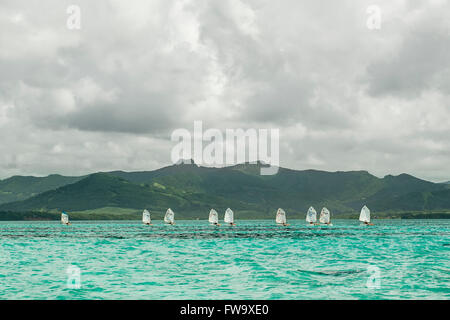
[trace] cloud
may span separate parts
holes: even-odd
[[[399,47],[396,52],[390,55],[382,56],[367,66],[367,74],[370,94],[375,96],[392,95],[407,98],[416,98],[426,91],[431,90],[439,90],[449,95],[450,83],[450,55],[449,42],[450,30],[447,13],[450,8],[448,3],[442,2],[441,5],[436,5],[429,8],[421,8],[420,13],[416,13],[412,22],[407,20],[403,23],[410,22],[401,39]]]
[[[20,1],[4,0],[0,5],[0,133],[0,177],[16,174],[77,174],[118,169],[129,170],[151,170],[170,163],[170,133],[177,128],[192,129],[194,120],[204,120],[204,128],[280,128],[280,165],[297,169],[350,170],[367,170],[380,176],[405,172],[436,181],[450,180],[448,166],[450,143],[449,128],[450,62],[448,40],[450,28],[446,15],[450,8],[448,1],[378,1],[382,15],[381,30],[369,30],[366,26],[368,1],[269,1],[265,0],[201,1],[148,1],[78,0],[81,11],[81,30],[68,30],[66,9],[73,1]]]

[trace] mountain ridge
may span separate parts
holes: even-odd
[[[128,209],[136,213],[145,208],[162,213],[168,206],[180,212],[187,218],[193,218],[198,211],[206,211],[213,207],[223,211],[228,206],[245,213],[249,217],[263,217],[270,216],[272,211],[281,207],[300,216],[311,205],[318,207],[326,206],[335,214],[355,214],[365,203],[375,211],[392,212],[450,210],[450,188],[446,185],[429,182],[407,174],[389,175],[379,178],[364,170],[331,172],[311,169],[305,170],[295,170],[280,167],[278,173],[272,176],[261,176],[257,172],[261,164],[253,164],[245,163],[223,168],[198,167],[195,163],[173,165],[150,171],[138,171],[132,172],[120,171],[100,172],[80,177],[65,177],[56,175],[55,188],[38,193],[27,198],[1,204],[0,212],[54,212],[62,210],[86,212],[106,208]],[[42,185],[47,189],[52,185],[48,181]]]
[[[24,200],[30,197],[46,191],[52,190],[65,185],[81,180],[87,176],[64,176],[57,174],[51,174],[45,177],[25,176],[16,175],[2,180],[0,180],[0,204],[5,203],[22,200]]]

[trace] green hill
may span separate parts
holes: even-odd
[[[147,185],[137,185],[127,180],[102,173],[97,173],[89,176],[73,184],[67,185],[38,195],[22,201],[14,202],[2,205],[2,208],[12,211],[25,211],[29,210],[44,211],[62,210],[77,211],[96,209],[106,207],[118,207],[139,209],[147,207],[158,208],[167,208],[169,204],[181,209],[187,205],[187,201],[175,193],[167,191],[158,187]]]
[[[274,211],[281,206],[293,217],[303,218],[308,207],[312,205],[319,209],[326,205],[335,215],[344,214],[356,214],[363,204],[367,204],[374,212],[418,212],[429,211],[450,212],[450,190],[447,185],[431,183],[406,174],[378,178],[365,171],[337,172],[330,172],[311,170],[300,171],[280,168],[278,174],[271,176],[260,176],[259,169],[263,164],[244,164],[223,168],[210,168],[200,167],[194,164],[180,164],[145,172],[127,172],[119,171],[93,174],[75,181],[68,179],[68,184],[37,194],[27,199],[0,205],[0,212],[55,212],[63,210],[88,214],[117,215],[128,213],[138,214],[144,207],[161,215],[169,207],[175,210],[178,218],[197,218],[200,212],[208,212],[212,206],[221,212],[230,207],[240,214],[241,218],[272,218]]]
[[[368,202],[368,205],[377,210],[389,212],[402,211],[434,211],[436,210],[449,211],[450,205],[450,189],[446,189],[444,190],[439,190],[428,192],[413,192],[389,198],[384,201],[372,201]]]
[[[46,191],[53,190],[59,187],[76,182],[84,178],[85,177],[68,177],[55,174],[45,177],[21,176],[14,176],[4,180],[0,180],[0,204],[16,201],[23,200]]]
[[[156,183],[150,184],[136,184],[124,179],[104,173],[97,173],[75,183],[51,190],[25,200],[4,204],[0,207],[0,211],[7,212],[27,212],[31,211],[46,212],[52,212],[64,210],[71,211],[84,211],[95,210],[107,207],[134,209],[140,211],[145,207],[155,211],[163,212],[169,207],[181,212],[196,212],[200,210],[210,210],[210,202],[223,207],[227,206],[227,201],[223,198],[211,196],[207,194],[181,191],[169,186],[165,187]]]

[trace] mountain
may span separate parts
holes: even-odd
[[[365,204],[377,210],[412,210],[413,207],[417,210],[423,210],[423,203],[418,205],[420,199],[424,198],[424,194],[431,192],[435,192],[446,189],[441,185],[422,180],[407,174],[401,174],[397,176],[389,175],[380,180],[381,186],[382,186],[378,191],[364,199],[348,204],[354,207],[359,207],[364,204]],[[412,206],[411,201],[415,201],[416,205]],[[407,198],[410,201],[406,201]]]
[[[169,192],[164,188],[156,186],[142,185],[138,185],[124,179],[115,177],[104,173],[97,173],[89,176],[75,183],[58,188],[55,190],[48,191],[28,199],[3,205],[2,207],[12,211],[22,211],[31,210],[44,211],[59,210],[78,211],[102,208],[105,207],[118,207],[139,209],[147,207],[164,209],[172,205],[178,208],[183,208],[189,205],[185,199],[175,192]]]
[[[193,163],[185,163],[165,167],[154,171],[132,172],[119,171],[98,173],[83,177],[66,179],[67,184],[44,191],[27,199],[0,205],[0,212],[53,212],[64,210],[73,212],[98,213],[126,212],[138,215],[146,207],[161,216],[168,207],[173,208],[179,218],[197,218],[200,212],[208,212],[212,206],[221,212],[230,206],[244,218],[273,218],[273,212],[279,207],[283,207],[291,217],[303,218],[308,207],[312,205],[319,209],[325,205],[335,214],[356,214],[365,203],[375,212],[383,212],[450,211],[450,190],[447,185],[431,183],[406,174],[395,176],[390,175],[380,179],[365,171],[331,172],[312,170],[301,171],[279,168],[278,174],[270,176],[260,176],[259,170],[263,164],[243,164],[222,168],[212,168],[200,167]]]
[[[10,203],[2,205],[0,211],[20,212],[33,211],[47,212],[67,210],[68,211],[79,211],[92,210],[104,208],[123,208],[139,210],[146,208],[162,212],[170,207],[184,211],[209,210],[209,203],[214,203],[219,205],[226,206],[226,201],[222,198],[209,196],[205,194],[188,193],[169,187],[165,187],[156,183],[151,185],[145,184],[136,184],[122,178],[117,177],[104,173],[97,173],[89,176],[73,184],[66,185],[55,190],[48,191],[25,200]]]
[[[84,178],[85,177],[71,177],[54,174],[46,177],[20,176],[14,176],[4,180],[0,180],[0,204],[15,201],[23,200],[46,191],[53,190],[59,187],[76,182]]]
[[[206,193],[210,195],[238,201],[258,207],[260,211],[266,208],[274,209],[281,207],[295,211],[307,209],[310,205],[331,207],[336,213],[347,212],[356,212],[366,203],[371,205],[374,209],[385,208],[384,203],[389,201],[394,205],[393,210],[409,209],[409,205],[394,201],[400,196],[412,193],[432,192],[444,189],[441,185],[422,180],[406,174],[402,174],[398,176],[387,176],[381,179],[374,176],[366,171],[330,172],[311,170],[298,171],[284,168],[279,169],[278,174],[270,176],[259,176],[259,165],[245,164],[223,168],[207,168],[199,167],[194,164],[184,164],[171,166],[150,172],[110,172],[109,174],[123,178],[136,183],[155,183],[165,186],[175,186],[187,192]],[[419,197],[415,193],[409,197]]]
[[[372,207],[378,210],[385,211],[425,211],[442,210],[450,208],[450,189],[446,189],[442,190],[438,190],[427,192],[413,192],[389,198],[382,202],[376,203],[378,204],[373,203]],[[369,201],[368,203],[369,207],[371,205]]]

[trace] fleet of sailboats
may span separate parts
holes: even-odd
[[[307,210],[306,219],[309,225],[317,225],[321,224],[323,225],[332,226],[331,219],[331,212],[325,207],[322,208],[319,218],[319,223],[317,223],[317,212],[312,206]],[[361,221],[363,225],[372,225],[370,215],[371,213],[369,208],[365,205],[364,205],[360,212],[359,221]],[[279,208],[276,213],[275,222],[279,225],[288,226],[286,216],[286,212],[281,208]],[[208,220],[211,225],[220,226],[219,221],[219,214],[215,209],[211,209],[209,213],[209,218]],[[231,226],[235,226],[234,219],[234,212],[229,208],[227,208],[224,217],[224,222]],[[166,212],[164,218],[164,222],[171,225],[175,225],[175,213],[169,208]],[[147,225],[151,225],[151,216],[149,211],[145,209],[142,214],[142,222]],[[61,223],[65,225],[70,225],[69,216],[64,210],[61,214]]]

